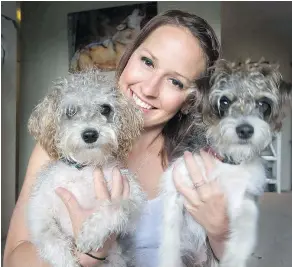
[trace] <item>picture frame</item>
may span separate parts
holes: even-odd
[[[148,3],[134,4],[108,8],[72,13],[68,14],[68,39],[69,61],[69,72],[77,72],[89,69],[98,69],[102,71],[110,71],[115,70],[120,58],[128,45],[132,42],[145,24],[153,17],[157,14],[157,2],[146,2]]]

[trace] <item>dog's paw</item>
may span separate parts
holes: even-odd
[[[104,210],[99,210],[87,218],[84,222],[76,239],[76,244],[78,251],[85,253],[96,250],[103,246],[104,243],[112,231],[110,226],[111,220],[109,212]]]
[[[101,247],[102,247],[107,238],[113,233],[121,234],[125,234],[129,232],[131,227],[131,220],[133,215],[136,211],[135,203],[130,200],[121,200],[123,201],[113,202],[103,207],[93,214],[84,222],[82,226],[79,234],[76,240],[76,244],[77,248],[80,252],[88,252],[99,249]]]
[[[97,240],[96,238],[89,237],[83,233],[81,233],[76,240],[76,246],[78,251],[82,253],[87,253],[91,251],[95,251],[102,247],[105,241],[106,241],[107,235],[106,235],[102,238],[99,239],[101,240]]]
[[[106,240],[107,236],[104,237],[102,241],[98,242],[94,242],[94,240],[90,239],[83,238],[85,237],[81,235],[77,238],[76,242],[76,246],[78,251],[82,253],[88,253],[92,251],[96,251],[100,248],[104,246],[103,245]]]

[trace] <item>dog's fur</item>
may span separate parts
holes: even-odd
[[[248,61],[243,64],[236,64],[221,60],[216,65],[211,79],[210,92],[206,91],[201,104],[204,124],[195,124],[192,148],[193,156],[202,170],[206,181],[216,179],[227,197],[228,211],[230,222],[230,233],[220,265],[222,267],[245,267],[248,258],[252,252],[256,242],[256,235],[258,212],[256,201],[257,197],[261,195],[264,190],[266,174],[259,154],[271,143],[273,134],[280,130],[283,116],[283,108],[287,102],[291,101],[291,87],[284,86],[277,66],[263,62],[252,63]],[[202,226],[195,221],[183,206],[184,197],[176,192],[173,182],[172,174],[174,167],[174,163],[166,172],[163,178],[162,189],[162,196],[164,204],[164,216],[162,228],[162,240],[160,250],[160,267],[201,266],[218,266],[207,243],[207,235]],[[202,161],[197,151],[207,145],[221,157],[229,160],[229,163],[225,163],[216,159],[216,166],[210,177],[206,177]],[[193,184],[182,157],[175,162],[177,170],[180,174],[181,182],[192,188]],[[188,146],[179,150],[189,150]],[[247,129],[241,126],[248,124]],[[268,112],[263,112],[266,108]]]
[[[72,74],[55,84],[52,90],[34,110],[29,121],[29,131],[54,160],[45,166],[38,175],[30,196],[28,207],[28,224],[31,240],[36,246],[41,257],[55,267],[77,267],[79,264],[74,252],[75,244],[78,251],[85,253],[94,251],[103,246],[104,241],[111,233],[124,234],[132,231],[145,197],[133,174],[124,169],[122,175],[128,179],[130,186],[130,198],[119,201],[102,201],[96,199],[93,181],[93,171],[95,167],[102,167],[110,191],[113,166],[123,167],[125,160],[133,142],[138,137],[143,126],[143,120],[141,112],[117,89],[112,81],[105,76],[93,71],[88,71],[80,74]],[[55,193],[56,187],[64,187],[73,193],[81,206],[86,209],[95,209],[94,213],[85,220],[78,235],[74,241],[71,222],[65,205]],[[111,250],[108,260],[109,266],[126,266],[120,254],[120,249],[116,246]],[[65,160],[75,161],[81,168],[69,164]]]

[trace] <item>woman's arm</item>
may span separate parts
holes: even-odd
[[[50,159],[48,155],[38,143],[34,149],[30,158],[24,182],[11,219],[4,253],[3,262],[4,267],[50,267],[47,263],[42,262],[38,255],[35,247],[29,240],[29,235],[26,220],[26,208],[31,188],[35,181],[37,172],[39,171],[44,164],[48,163]],[[95,264],[95,267],[98,261],[89,257],[84,254],[78,254],[81,261],[81,263],[85,261],[87,266]],[[97,256],[101,257],[100,253],[91,253]]]
[[[49,263],[45,263],[38,257],[36,249],[34,245],[28,241],[23,241],[6,257],[6,261],[4,257],[4,267],[17,267],[21,264],[22,267],[50,267]],[[88,255],[78,253],[78,259],[79,257],[81,263],[87,262],[85,263],[87,264],[83,266],[85,267],[90,266],[94,266],[96,267],[100,265],[98,264],[102,264],[102,261],[98,261],[89,257]],[[98,253],[92,253],[92,255],[101,257],[102,256]]]
[[[23,267],[49,267],[49,265],[43,262],[38,258],[36,249],[33,244],[27,241],[23,241],[16,246],[13,251],[4,254],[4,259],[3,263],[4,267],[17,267],[21,265]],[[6,246],[5,249],[7,251]]]
[[[3,263],[5,267],[11,267],[26,266],[30,267],[37,266],[42,266],[46,267],[49,266],[41,262],[38,257],[34,246],[29,242],[29,236],[26,221],[26,206],[28,201],[30,190],[36,178],[36,174],[44,164],[48,163],[50,159],[46,152],[42,149],[40,145],[36,145],[34,149],[30,158],[23,186],[18,199],[15,207],[13,213],[10,223],[4,254]]]

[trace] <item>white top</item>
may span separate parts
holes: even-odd
[[[128,242],[134,244],[136,262],[136,266],[143,267],[154,267],[158,266],[158,253],[160,238],[160,229],[162,222],[162,201],[158,198],[153,199],[148,201],[145,207],[137,226],[135,234],[133,237],[127,236],[123,238],[122,242],[125,246]],[[126,240],[130,238],[132,240]]]
[[[142,267],[158,267],[158,257],[160,241],[161,240],[160,233],[161,228],[162,224],[163,208],[163,204],[161,198],[156,198],[148,201],[137,224],[136,230],[134,236],[125,236],[120,239],[122,247],[126,249],[130,247],[134,249],[135,253],[134,255],[129,255],[135,257],[135,266]],[[198,259],[197,263],[201,264],[207,260],[206,252],[206,248],[203,246],[197,255]]]

